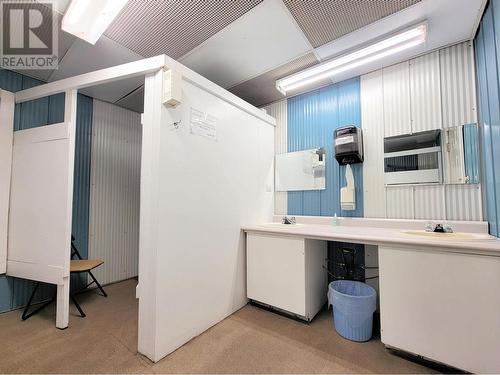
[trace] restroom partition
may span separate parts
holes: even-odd
[[[14,97],[16,103],[22,103],[60,93],[65,93],[65,103],[64,122],[57,124],[17,131],[13,134],[12,167],[9,194],[8,236],[6,274],[10,276],[53,284],[57,285],[56,314],[56,327],[63,329],[69,325],[69,301],[71,225],[73,209],[72,204],[75,149],[77,95],[78,89],[139,76],[162,69],[165,63],[164,58],[160,56],[57,81],[16,92]],[[13,130],[13,119],[9,126]]]
[[[8,219],[10,189],[12,154],[14,113],[15,103],[14,94],[0,89],[0,275],[6,273],[7,255]]]
[[[34,280],[57,285],[56,327],[63,329],[68,326],[69,300],[70,253],[68,245],[71,241],[71,233],[76,117],[76,106],[77,94],[76,90],[66,91],[64,119],[63,123],[15,131],[13,137],[11,182],[8,227],[7,275],[25,279]]]
[[[29,279],[50,282],[58,285],[57,326],[63,329],[68,323],[68,281],[71,214],[72,166],[74,154],[74,119],[76,90],[134,77],[145,76],[144,111],[142,125],[139,250],[139,281],[136,293],[139,300],[138,333],[138,351],[152,360],[157,361],[247,304],[246,288],[245,235],[240,228],[250,223],[271,221],[273,216],[274,168],[274,141],[275,119],[165,55],[155,57],[101,70],[27,89],[16,93],[16,102],[23,102],[67,91],[65,123],[36,129],[19,139],[30,146],[23,149],[14,140],[14,154],[10,228],[14,242],[9,243],[7,273]],[[58,184],[58,194],[47,191],[49,178]]]

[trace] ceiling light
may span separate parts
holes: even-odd
[[[356,51],[338,58],[326,62],[287,77],[280,79],[276,81],[276,88],[285,95],[290,91],[336,75],[340,73],[397,53],[424,43],[426,39],[427,29],[426,22],[388,38]]]
[[[99,38],[126,4],[129,0],[72,0],[62,20],[62,30],[71,34],[92,44],[95,44]]]

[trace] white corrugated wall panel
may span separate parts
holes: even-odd
[[[415,187],[415,219],[431,219],[444,220],[446,217],[445,200],[444,185],[420,185]]]
[[[363,175],[364,187],[364,216],[386,218],[386,212],[385,189],[384,176],[384,166],[383,162],[384,150],[383,140],[384,138],[384,116],[383,105],[384,101],[383,84],[383,75],[381,70],[361,76],[361,111],[363,135],[364,153]]]
[[[96,269],[94,273],[99,281],[105,284],[130,278],[138,275],[139,216],[140,204],[141,141],[142,131],[140,121],[140,114],[94,99],[92,134],[91,171],[90,218],[89,229],[89,259],[104,259],[104,265]]]
[[[383,102],[385,137],[411,133],[410,112],[410,101],[409,68],[409,61],[404,62],[383,69],[383,86],[384,104]]]
[[[267,113],[276,119],[275,136],[275,154],[287,153],[287,100],[285,99],[278,102],[273,103],[267,106],[263,107]],[[275,201],[274,206],[276,215],[287,215],[287,192],[275,192]]]
[[[437,51],[409,61],[410,77],[411,109],[411,124],[412,132],[416,132],[442,128],[441,98],[439,51]]]
[[[386,190],[386,194],[387,218],[394,219],[415,219],[414,202],[414,188],[411,186],[388,186]]]
[[[481,190],[481,185],[477,184],[473,184],[469,185],[445,185],[446,207],[447,220],[460,220],[479,221],[483,220]]]
[[[477,121],[475,83],[475,73],[473,51],[471,42],[465,42],[440,50],[441,81],[443,118],[443,128],[478,122]]]

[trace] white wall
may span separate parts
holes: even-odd
[[[9,203],[11,175],[12,151],[13,140],[14,96],[12,93],[0,89],[0,274],[5,273],[6,269],[8,226]]]
[[[93,105],[90,194],[89,231],[89,259],[104,259],[104,264],[92,272],[101,283],[106,284],[138,276],[139,222],[140,198],[140,163],[142,130],[140,122],[140,114],[99,100],[94,100]]]
[[[472,46],[467,42],[361,76],[362,124],[364,135],[365,152],[364,175],[364,203],[365,217],[378,217],[416,219],[482,220],[481,191],[480,185],[396,186],[385,187],[383,171],[383,137],[433,129],[437,129],[477,122],[473,55]]]
[[[436,129],[477,122],[474,64],[472,46],[465,42],[361,76],[361,109],[365,159],[363,166],[364,200],[364,216],[378,218],[473,220],[482,220],[481,185],[403,186],[385,186],[383,166],[383,137],[405,134],[430,129]],[[287,143],[286,100],[263,107],[268,113],[277,119],[276,138],[276,153],[287,152]],[[287,213],[287,193],[275,193],[275,213],[280,216]]]
[[[268,114],[276,119],[275,136],[275,154],[287,153],[287,100],[285,99],[263,107],[263,108]],[[275,200],[275,215],[287,215],[287,202],[288,192],[275,192],[274,198]]]
[[[245,224],[272,220],[273,209],[274,120],[226,91],[170,60],[170,66],[178,67],[183,75],[181,104],[174,109],[161,105],[162,72],[146,77],[141,186],[141,216],[139,280],[139,351],[155,361],[160,359],[246,304],[245,235],[240,229]],[[216,117],[217,140],[193,134],[190,129],[191,108]]]

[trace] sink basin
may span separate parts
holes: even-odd
[[[450,233],[428,232],[424,231],[404,231],[403,233],[407,235],[414,236],[426,237],[434,239],[451,240],[477,240],[486,239],[489,237],[486,235],[484,235],[469,233],[458,232]]]
[[[294,229],[299,227],[303,225],[304,224],[291,224],[273,223],[265,223],[267,224],[262,224],[259,226],[268,227],[272,227],[286,229]]]

